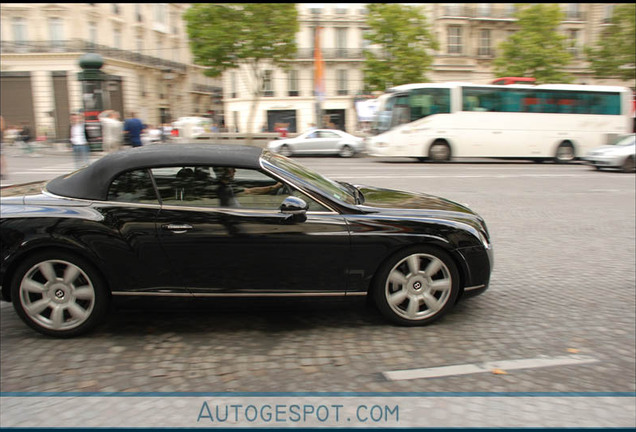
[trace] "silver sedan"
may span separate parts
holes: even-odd
[[[607,168],[618,168],[625,172],[634,172],[635,168],[634,161],[636,153],[636,135],[632,133],[619,138],[614,145],[603,146],[598,148],[593,149],[582,159],[593,165],[596,169]]]
[[[305,154],[330,154],[339,155],[342,157],[351,157],[363,151],[364,149],[364,140],[342,131],[333,129],[314,129],[305,132],[293,138],[271,141],[268,145],[268,149],[273,152],[286,156]]]

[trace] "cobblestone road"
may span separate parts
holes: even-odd
[[[488,292],[461,303],[439,323],[421,328],[406,328],[389,325],[362,299],[336,300],[250,300],[197,303],[182,302],[125,303],[114,309],[107,322],[87,337],[58,341],[35,334],[20,321],[8,303],[0,305],[1,391],[181,391],[194,392],[203,391],[512,392],[636,392],[635,361],[635,175],[593,171],[588,166],[521,163],[457,163],[438,165],[364,159],[298,158],[302,162],[335,179],[426,192],[467,204],[487,220],[495,250],[495,269]],[[593,363],[400,381],[389,381],[381,374],[387,371],[543,357],[578,356],[594,358]]]

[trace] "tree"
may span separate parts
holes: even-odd
[[[636,70],[636,34],[635,30],[636,12],[636,4],[632,3],[616,5],[611,21],[611,25],[606,27],[602,33],[600,39],[594,47],[586,47],[585,51],[592,70],[597,78],[615,77],[624,80],[634,80]]]
[[[296,34],[299,29],[296,4],[280,3],[241,3],[209,4],[195,4],[185,12],[184,17],[195,63],[206,67],[205,75],[215,77],[228,70],[245,66],[248,72],[245,83],[253,98],[248,119],[248,134],[252,133],[254,120],[262,93],[265,75],[264,66],[271,65],[285,68],[287,60],[293,57],[296,51]]]
[[[426,72],[430,70],[433,60],[433,55],[432,51],[438,49],[438,43],[431,33],[425,16],[419,7],[410,6],[397,3],[372,3],[367,6],[368,13],[366,22],[369,28],[364,37],[373,45],[378,46],[377,50],[371,49],[365,50],[364,81],[367,90],[372,91],[376,90],[383,91],[392,86],[410,83],[427,82]]]
[[[502,54],[493,61],[495,73],[499,76],[535,77],[537,84],[544,83],[568,83],[572,81],[571,76],[562,69],[572,61],[572,56],[567,50],[567,44],[566,37],[558,32],[557,28],[563,19],[563,13],[557,4],[520,4],[515,15],[519,29],[505,41],[500,44],[499,49]]]

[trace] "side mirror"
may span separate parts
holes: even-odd
[[[288,196],[282,203],[280,207],[280,212],[288,216],[287,220],[291,222],[303,222],[307,220],[306,213],[308,208],[308,204],[300,198],[292,196]]]

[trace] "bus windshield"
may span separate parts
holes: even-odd
[[[422,118],[435,114],[450,113],[450,88],[417,88],[404,93],[392,93],[381,96],[379,100],[379,105],[371,132],[376,135],[387,131],[397,126],[415,121]]]

